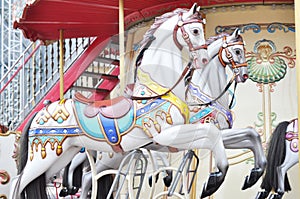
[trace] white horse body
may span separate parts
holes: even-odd
[[[187,100],[192,103],[199,103],[198,99],[202,99],[201,104],[208,101],[203,100],[204,95],[211,100],[217,98],[220,94],[225,89],[227,81],[225,67],[220,62],[218,56],[219,50],[223,45],[224,42],[222,38],[213,42],[208,48],[208,52],[213,58],[208,64],[207,66],[200,70],[195,70],[192,76],[191,84],[188,85]],[[232,127],[232,119],[230,111],[228,107],[228,92],[226,92],[218,99],[213,108],[209,107],[209,111],[204,109],[208,107],[200,108],[193,112],[194,106],[188,107],[191,111],[189,121],[191,123],[212,123],[222,129],[227,129]],[[197,148],[194,146],[186,146],[182,143],[187,143],[185,137],[181,137],[179,131],[164,135],[165,136],[170,136],[169,141],[177,140],[181,142],[177,146],[177,148],[183,147],[186,148]],[[234,57],[237,64],[245,63],[245,59],[244,56],[239,57],[234,54],[231,49],[230,50]],[[232,43],[236,41],[236,37],[239,36],[236,32],[227,37],[227,43]],[[239,50],[243,56],[243,43],[241,42],[233,46],[235,51]],[[148,145],[147,149],[155,149],[152,147],[159,147],[154,150],[168,150],[168,148],[163,148],[159,145]],[[199,115],[204,116],[213,110],[217,114],[204,119],[200,118]],[[239,68],[242,77],[238,77],[240,81],[247,73],[246,68]],[[227,135],[230,136],[234,130],[222,131],[225,140]],[[236,148],[248,148],[243,143]],[[212,148],[212,145],[203,145],[202,148]],[[253,147],[256,141],[249,139]],[[236,131],[243,131],[250,132],[244,129]],[[157,52],[150,49],[150,53]],[[223,53],[222,60],[226,60]],[[151,54],[146,57],[156,56]],[[257,151],[262,150],[258,146]],[[209,143],[215,146],[216,143]],[[189,135],[195,137],[195,134]],[[152,69],[150,65],[148,68]],[[170,88],[173,85],[169,85]],[[163,135],[159,135],[160,138]],[[234,139],[237,139],[235,135]],[[176,138],[180,137],[180,140]],[[219,138],[215,139],[219,141]],[[237,140],[241,142],[241,139]],[[202,95],[199,94],[200,91]],[[201,135],[206,135],[202,133]],[[163,143],[169,145],[171,144]]]
[[[79,113],[81,104],[71,99],[53,103],[47,106],[32,119],[32,126],[27,126],[25,130],[29,129],[29,143],[27,131],[23,133],[23,143],[27,142],[28,146],[28,159],[22,161],[20,175],[13,180],[10,198],[15,199],[20,197],[22,191],[27,187],[26,197],[46,198],[45,194],[35,186],[42,186],[35,180],[40,178],[42,174],[46,173],[46,179],[64,167],[80,150],[83,146],[88,150],[108,152],[121,151],[126,152],[154,142],[167,147],[173,147],[184,150],[199,148],[206,148],[212,150],[220,174],[211,178],[218,178],[216,187],[205,187],[204,191],[209,190],[207,194],[212,194],[222,183],[226,174],[228,165],[224,148],[219,129],[214,124],[188,124],[189,111],[184,98],[184,85],[180,75],[185,68],[181,64],[178,48],[188,48],[193,63],[198,67],[207,62],[206,51],[201,48],[204,44],[203,27],[203,22],[194,5],[189,12],[181,10],[166,19],[163,26],[169,33],[164,33],[167,46],[163,46],[166,52],[161,52],[164,56],[155,56],[148,59],[148,52],[144,55],[137,78],[138,81],[134,90],[135,97],[139,97],[141,100],[134,99],[129,110],[121,117],[112,116],[116,119],[108,119],[100,115],[98,119],[92,119],[102,122],[100,126],[86,120],[87,116]],[[167,72],[165,76],[160,76],[149,66],[163,66],[163,68],[157,68],[159,72]],[[114,131],[106,122],[111,124],[123,126]],[[90,127],[96,127],[100,131],[86,132]],[[28,183],[36,183],[33,190],[29,190]],[[188,40],[182,38],[183,31],[189,35]],[[167,40],[173,36],[176,46]],[[170,84],[176,85],[172,89],[168,90]],[[159,34],[156,41],[162,41]],[[132,122],[131,126],[127,126],[127,121]],[[175,27],[171,32],[167,27]],[[156,48],[154,40],[152,47]],[[201,58],[199,52],[204,52]],[[156,54],[149,49],[149,53]],[[26,152],[25,147],[21,152]]]
[[[223,95],[219,96],[226,88],[227,78],[225,66],[220,63],[225,61],[229,66],[230,64],[222,50],[225,42],[231,45],[231,46],[228,52],[232,54],[235,63],[234,66],[230,66],[232,70],[236,70],[233,75],[237,82],[244,82],[247,78],[247,69],[245,65],[244,48],[243,42],[237,42],[238,33],[235,32],[231,35],[226,37],[226,42],[222,38],[215,41],[209,45],[208,52],[213,59],[211,59],[208,65],[200,70],[195,70],[192,76],[191,84],[188,86],[187,101],[195,105],[199,105],[200,108],[194,109],[195,106],[188,107],[191,111],[189,121],[191,123],[212,123],[222,129],[222,137],[226,148],[234,148],[241,149],[246,148],[250,149],[254,152],[256,168],[262,168],[258,173],[264,170],[265,160],[264,156],[260,156],[263,152],[258,134],[253,128],[237,129],[231,129],[232,125],[232,117],[228,106],[229,102],[228,90]],[[196,148],[196,146],[190,145],[192,146],[185,145],[187,142],[184,137],[180,137],[179,129],[178,131],[163,135],[158,135],[158,139],[162,140],[162,136],[170,138],[163,140],[167,140],[173,143],[163,143],[163,144],[175,146],[173,140],[179,140],[176,144],[177,148]],[[244,188],[248,188],[258,180],[260,176],[259,173],[256,177],[252,177],[249,181],[248,177],[245,182]],[[148,145],[147,148],[150,149],[156,146],[156,150],[166,150],[169,148],[163,148],[159,145]],[[219,99],[203,107],[199,104],[209,102],[217,98]],[[209,148],[218,143],[209,143],[210,145],[202,145],[202,148]],[[197,137],[191,130],[189,136]],[[205,115],[209,115],[211,112],[213,114],[204,119]],[[234,68],[235,65],[239,65],[242,67]],[[219,141],[219,137],[215,139]],[[156,55],[152,54],[149,57]],[[148,68],[152,69],[150,65]],[[224,61],[220,61],[221,58]]]
[[[229,94],[227,81],[231,81],[235,79],[237,83],[246,81],[248,77],[244,48],[244,43],[237,30],[232,35],[220,37],[220,38],[212,42],[208,47],[208,54],[212,58],[206,67],[201,70],[195,70],[187,93],[187,99],[190,103],[190,108],[191,112],[190,119],[190,123],[210,122],[222,129],[221,134],[225,148],[230,149],[249,149],[253,152],[255,160],[255,167],[246,178],[242,189],[247,189],[257,182],[257,181],[262,175],[266,165],[266,160],[262,146],[260,136],[253,128],[236,129],[232,129],[233,121],[232,115],[229,106]],[[232,72],[232,77],[227,80],[226,69],[227,64]]]

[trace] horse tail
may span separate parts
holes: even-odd
[[[26,194],[26,198],[30,199],[32,198],[47,199],[46,188],[46,181],[45,174],[43,174],[28,184],[25,188],[21,194],[21,199],[25,198],[25,192]],[[20,179],[22,176],[23,169],[24,169],[28,159],[28,132],[31,124],[36,114],[36,112],[29,120],[23,130],[22,133],[20,140],[20,153],[18,159],[18,174],[20,174]]]
[[[97,192],[97,199],[105,199],[109,192],[113,182],[113,175],[106,175],[102,176],[99,180],[98,178],[98,184],[97,182],[98,187]],[[113,196],[111,196],[110,199],[113,199]]]
[[[261,188],[264,189],[269,192],[273,189],[277,192],[278,186],[277,167],[281,165],[283,163],[286,154],[285,139],[286,130],[289,123],[288,121],[285,121],[278,124],[270,138],[267,155],[267,163],[266,172],[261,185]],[[289,180],[288,182],[287,174],[285,177],[285,185],[286,189],[290,189]]]

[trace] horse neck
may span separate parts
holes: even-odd
[[[223,38],[220,38],[210,44],[207,49],[209,57],[211,57],[213,59],[218,53],[223,44]]]
[[[195,71],[192,79],[192,83],[198,87],[201,92],[202,92],[213,99],[217,97],[222,93],[226,86],[227,82],[226,77],[226,73],[225,69],[220,62],[217,55],[215,55],[204,69]],[[225,108],[228,108],[228,92],[226,92],[217,102]]]
[[[177,47],[174,43],[172,38],[172,34],[169,33],[168,35],[159,36],[157,35],[155,41],[151,45],[145,52],[140,66],[139,67],[143,73],[147,73],[153,81],[165,88],[170,88],[174,86],[177,81],[180,77],[185,66],[183,66],[181,51]],[[182,80],[172,91],[175,95],[179,97],[180,99],[185,100],[184,93],[184,83]],[[147,85],[147,82],[143,82],[138,75],[137,78],[138,80],[135,87],[136,89],[139,84]],[[134,92],[135,95],[135,89]]]

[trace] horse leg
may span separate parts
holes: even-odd
[[[153,159],[152,164],[153,164],[152,166],[154,171],[155,171],[159,168],[158,165],[158,157],[156,157],[160,155],[158,153],[160,152],[154,151],[149,152],[151,151],[148,152],[151,153]],[[148,179],[149,186],[152,187],[153,177],[153,175],[150,175]],[[159,176],[159,172],[155,177],[155,178],[154,182],[157,183]]]
[[[69,187],[68,189],[69,185],[68,182],[69,168],[71,164],[70,162],[64,169],[63,173],[62,182],[62,188],[59,194],[60,197],[65,197],[65,196],[69,195]]]
[[[214,193],[220,187],[224,180],[228,169],[228,162],[223,143],[221,135],[221,131],[213,124],[208,123],[206,124],[191,124],[179,125],[168,128],[162,131],[158,134],[153,136],[153,140],[159,144],[165,146],[169,146],[184,150],[195,149],[207,149],[211,150],[214,156],[216,165],[218,172],[210,174],[209,178],[203,189],[201,197],[202,198],[206,197]]]
[[[108,153],[104,153],[104,151],[100,160],[97,160],[96,165],[96,172],[99,173],[108,169],[118,169],[119,166],[123,158],[127,153],[122,154],[120,153],[113,153],[112,158]],[[81,190],[80,199],[85,199],[88,197],[88,193],[92,186],[92,172],[90,171],[83,174],[82,179],[82,185]],[[107,183],[104,181],[108,179],[109,178],[104,178],[106,179],[100,182],[105,183]],[[102,193],[98,193],[105,196],[103,197],[106,197],[107,196]],[[107,189],[103,191],[107,192],[108,193]]]
[[[164,167],[166,167],[170,166],[168,159],[168,158],[165,152],[151,151],[148,152],[151,153],[151,154],[153,158],[153,167],[154,171],[158,170],[159,168],[158,162],[160,158],[161,162],[162,161]],[[165,170],[166,174],[163,178],[164,183],[166,187],[169,187],[171,185],[172,179],[172,171],[170,170]],[[152,175],[150,175],[148,180],[149,182],[149,186],[152,187],[152,181],[153,183]],[[155,183],[157,182],[159,177],[159,172],[155,177]]]
[[[270,192],[268,191],[262,191],[258,192],[258,193],[255,199],[266,199],[268,196]]]
[[[39,153],[34,153],[35,157],[32,161],[28,161],[25,167],[22,171],[20,175],[19,180],[17,183],[17,192],[14,192],[15,195],[11,198],[19,198],[20,194],[25,190],[27,194],[27,198],[33,198],[28,195],[31,194],[36,198],[40,198],[41,199],[45,198],[46,184],[47,179],[53,176],[53,174],[60,170],[64,165],[59,164],[63,162],[66,164],[78,151],[75,147],[73,150],[68,150],[64,153],[58,158],[55,152],[50,152],[51,150],[50,145],[49,148],[47,147],[46,151],[49,151],[45,159],[38,157]],[[40,189],[39,189],[31,183],[37,183],[40,185]]]
[[[173,175],[172,170],[166,170],[166,175],[163,179],[164,183],[166,187],[170,187],[173,177]],[[160,152],[155,152],[157,156],[159,156],[163,163],[165,167],[171,166],[170,165],[170,164],[166,153]]]
[[[79,153],[75,155],[75,156],[72,160],[71,164],[69,168],[68,175],[68,191],[69,195],[73,195],[78,192],[79,187],[73,185],[74,175],[75,170],[83,163],[86,159],[87,158],[85,153]]]
[[[61,190],[59,194],[60,197],[64,197],[68,195],[73,195],[78,192],[79,187],[73,186],[74,174],[76,169],[80,169],[82,168],[78,168],[83,162],[86,158],[86,157],[85,153],[80,153],[76,154],[70,163],[64,168],[63,185],[64,186]]]
[[[22,176],[18,175],[14,177],[11,180],[10,190],[9,194],[10,192],[8,199],[18,199],[18,193],[17,193],[19,189],[19,185],[20,177]]]
[[[261,139],[259,134],[252,128],[246,128],[242,129],[228,129],[222,130],[222,136],[225,148],[230,149],[249,149],[253,152],[254,156],[255,164],[255,168],[252,169],[250,175],[246,176],[242,190],[246,189],[254,185],[263,174],[266,167],[266,159],[262,145]]]

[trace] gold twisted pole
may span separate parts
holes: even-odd
[[[59,41],[60,47],[60,65],[59,69],[60,77],[60,100],[63,100],[64,98],[64,50],[63,31],[61,28],[60,33],[60,43]]]

